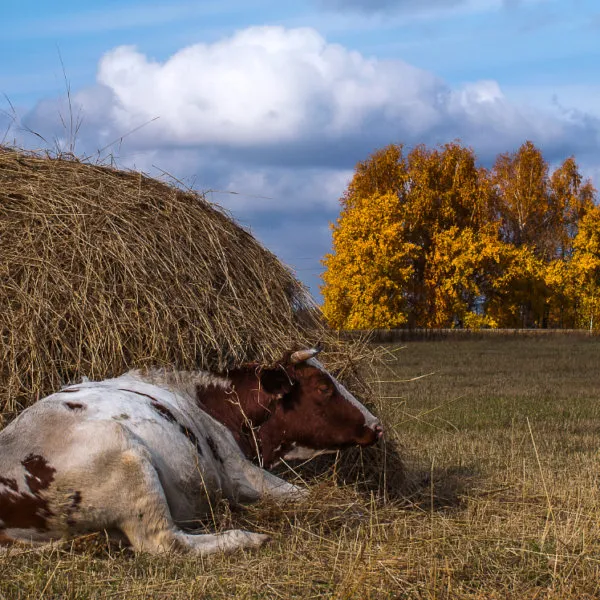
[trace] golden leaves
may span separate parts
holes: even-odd
[[[595,190],[589,181],[583,181],[573,157],[568,159],[549,176],[549,168],[538,149],[528,141],[516,153],[499,155],[491,172],[477,166],[474,151],[455,142],[433,149],[418,145],[405,156],[403,146],[391,145],[374,153],[368,160],[357,164],[355,175],[342,199],[342,213],[333,228],[333,252],[324,258],[323,312],[333,327],[354,329],[403,326],[448,327],[544,326],[549,324],[567,326],[580,321],[581,301],[568,302],[569,296],[598,295],[597,284],[600,273],[600,212],[594,206]]]

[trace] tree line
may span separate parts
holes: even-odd
[[[516,152],[499,154],[490,170],[478,165],[474,151],[457,141],[433,148],[420,145],[407,152],[402,145],[393,144],[379,150],[359,164],[341,200],[342,211],[333,228],[333,249],[324,259],[323,312],[332,327],[350,329],[412,327],[511,327],[600,328],[600,252],[600,210],[596,203],[596,191],[590,180],[584,179],[573,156],[552,171],[536,145],[527,141]]]

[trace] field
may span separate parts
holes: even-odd
[[[266,503],[233,512],[224,507],[210,528],[235,525],[272,534],[273,542],[259,551],[202,559],[136,556],[95,536],[44,551],[21,551],[0,558],[0,598],[205,598],[218,599],[283,598],[471,598],[486,599],[571,598],[580,600],[600,597],[600,388],[599,384],[600,342],[583,336],[552,336],[541,338],[509,338],[409,343],[384,347],[385,364],[365,369],[381,393],[377,405],[390,438],[400,441],[406,461],[405,498],[383,498],[351,486],[335,485],[331,472],[312,481],[310,497],[293,507]]]

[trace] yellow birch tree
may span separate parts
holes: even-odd
[[[572,326],[589,318],[593,322],[598,298],[595,244],[599,219],[595,205],[596,193],[590,181],[584,180],[572,156],[552,172],[535,144],[526,141],[516,152],[499,155],[490,172],[477,166],[474,151],[454,142],[431,149],[421,144],[406,154],[402,145],[389,145],[358,164],[353,178],[341,200],[342,210],[333,228],[333,250],[324,259],[323,311],[330,324],[336,328],[449,327],[527,327]]]

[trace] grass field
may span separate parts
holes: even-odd
[[[366,372],[380,392],[379,411],[387,428],[387,438],[400,441],[407,464],[403,498],[382,498],[354,487],[335,485],[332,476],[323,476],[311,482],[311,495],[297,506],[259,505],[233,513],[224,507],[211,527],[241,526],[273,535],[273,542],[261,550],[207,559],[138,556],[106,543],[100,535],[46,551],[21,551],[0,558],[0,598],[241,598],[477,598],[482,599],[571,598],[579,600],[600,597],[600,376],[600,342],[586,337],[510,338],[483,340],[418,342],[386,347],[385,364]]]

